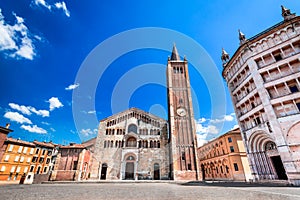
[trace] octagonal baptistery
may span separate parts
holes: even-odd
[[[144,111],[134,108],[130,109],[107,118],[100,121],[97,139],[96,140],[92,171],[90,179],[107,180],[152,180],[169,179],[169,151],[168,142],[167,121]]]
[[[300,79],[300,17],[290,12],[290,10],[282,6],[282,11],[283,21],[247,40],[245,35],[239,31],[240,46],[230,59],[224,48],[222,52],[223,70],[223,76],[227,82],[246,148],[251,169],[254,180],[269,180],[280,179],[287,180],[292,184],[300,185]]]

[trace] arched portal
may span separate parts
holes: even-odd
[[[125,179],[128,180],[134,180],[134,170],[135,172],[134,168],[135,160],[134,156],[131,155],[126,158],[125,174]]]
[[[287,178],[285,170],[281,160],[280,155],[277,149],[276,143],[275,143],[273,138],[268,134],[262,131],[259,131],[252,134],[249,138],[249,157],[251,161],[252,174],[253,174],[255,179],[261,180],[268,179],[285,179]]]

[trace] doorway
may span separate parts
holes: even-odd
[[[102,180],[106,180],[107,168],[107,164],[105,163],[103,164],[102,165],[101,171],[101,175],[100,179]]]
[[[281,159],[280,156],[272,156],[271,158],[270,156],[273,166],[274,167],[278,177],[278,179],[283,180],[288,180],[283,164]]]
[[[134,162],[127,162],[126,164],[125,175],[125,179],[128,180],[134,180]]]
[[[154,165],[154,180],[160,180],[160,172],[159,165],[160,164],[156,163]]]
[[[205,180],[205,168],[203,164],[201,166],[202,175],[202,179]]]

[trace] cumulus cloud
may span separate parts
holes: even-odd
[[[62,2],[58,2],[54,4],[57,9],[62,9],[66,16],[69,17],[70,17],[70,12],[67,8],[66,4],[63,0]]]
[[[63,107],[63,105],[59,100],[57,97],[52,97],[47,101],[51,104],[49,105],[50,111],[51,111],[57,108]]]
[[[73,90],[77,88],[77,86],[78,88],[80,84],[78,83],[74,84],[72,84],[65,88],[65,90]]]
[[[28,131],[33,133],[46,134],[47,132],[45,129],[41,128],[36,125],[31,126],[29,125],[22,125],[21,128]]]
[[[95,135],[97,133],[97,129],[92,130],[88,128],[89,129],[82,129],[80,132],[80,134],[84,135],[82,136],[86,136]]]
[[[239,128],[239,125],[237,124],[233,126],[232,130],[237,129],[235,128]]]
[[[16,24],[12,25],[6,23],[3,14],[2,16],[2,11],[0,8],[0,36],[1,34],[0,41],[0,51],[3,51],[5,55],[15,58],[19,59],[22,58],[33,60],[33,57],[36,55],[35,50],[32,39],[31,40],[30,36],[33,35],[29,30],[25,24],[23,18],[18,16],[14,13],[12,14],[14,15],[16,19]]]
[[[11,108],[21,112],[22,113],[28,115],[32,115],[30,114],[34,113],[40,116],[45,117],[49,117],[50,114],[48,110],[38,110],[35,108],[31,106],[18,105],[18,104],[13,103],[9,103],[9,105]]]
[[[4,115],[4,117],[11,120],[12,121],[14,121],[21,124],[25,123],[32,124],[31,120],[25,117],[17,112],[6,112]]]
[[[197,138],[197,144],[199,148],[201,146],[208,142],[207,135],[209,134],[206,133],[204,134],[196,134]]]

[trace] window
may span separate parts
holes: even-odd
[[[8,155],[6,155],[4,161],[8,161],[10,156]]]
[[[182,152],[181,158],[183,159],[181,160],[185,160],[185,152]]]
[[[31,166],[30,168],[30,172],[33,172],[34,170],[34,166]]]
[[[39,160],[39,163],[43,163],[44,162],[44,158],[41,157]]]
[[[231,143],[232,142],[232,138],[230,137],[228,137],[228,142]]]
[[[42,152],[42,155],[45,155],[46,151],[45,148]]]
[[[299,111],[300,111],[300,103],[296,103],[296,105]]]
[[[24,155],[27,151],[28,147],[24,147],[23,151]]]
[[[30,153],[31,154],[35,153],[34,152],[34,148],[31,148]]]
[[[47,167],[44,167],[44,171],[42,172],[46,173],[47,171]]]
[[[130,124],[128,127],[128,133],[133,132],[133,133],[137,133],[137,126],[133,124]]]
[[[38,156],[37,158],[36,156],[32,158],[32,162],[34,163],[37,162]]]
[[[282,56],[279,54],[275,55],[274,56],[275,60],[278,61],[282,60]]]
[[[41,173],[40,172],[41,166],[38,166],[36,173],[37,174]]]
[[[77,170],[78,161],[74,161],[73,164],[73,170]]]
[[[10,144],[9,147],[8,151],[11,152],[13,149],[14,145],[12,144]]]
[[[46,163],[47,164],[51,163],[50,162],[50,158],[47,158]]]
[[[17,162],[19,161],[19,156],[16,156],[14,161]]]
[[[15,166],[12,166],[10,171],[12,174],[15,170]]]
[[[27,173],[28,169],[28,167],[25,167],[23,172],[26,173]]]
[[[18,165],[16,172],[19,173],[21,169],[20,165],[19,167]]]
[[[21,153],[23,148],[21,145],[18,150],[18,153]]]
[[[52,155],[52,151],[48,151],[48,154],[46,155],[51,156]]]
[[[1,172],[5,172],[6,167],[5,166],[1,166],[1,171],[0,169]]]
[[[35,154],[38,154],[40,149],[37,148]]]
[[[29,156],[27,159],[27,163],[30,163],[31,159]]]
[[[230,152],[234,152],[234,147],[232,146],[230,146]]]
[[[22,156],[21,155],[20,162],[24,162],[24,157]]]
[[[299,92],[299,90],[297,86],[295,85],[290,85],[289,88],[292,94],[293,93]]]
[[[187,166],[188,170],[192,170],[191,164],[188,164],[188,168]]]
[[[234,163],[234,167],[235,171],[239,171],[238,166],[238,164],[236,163]]]

